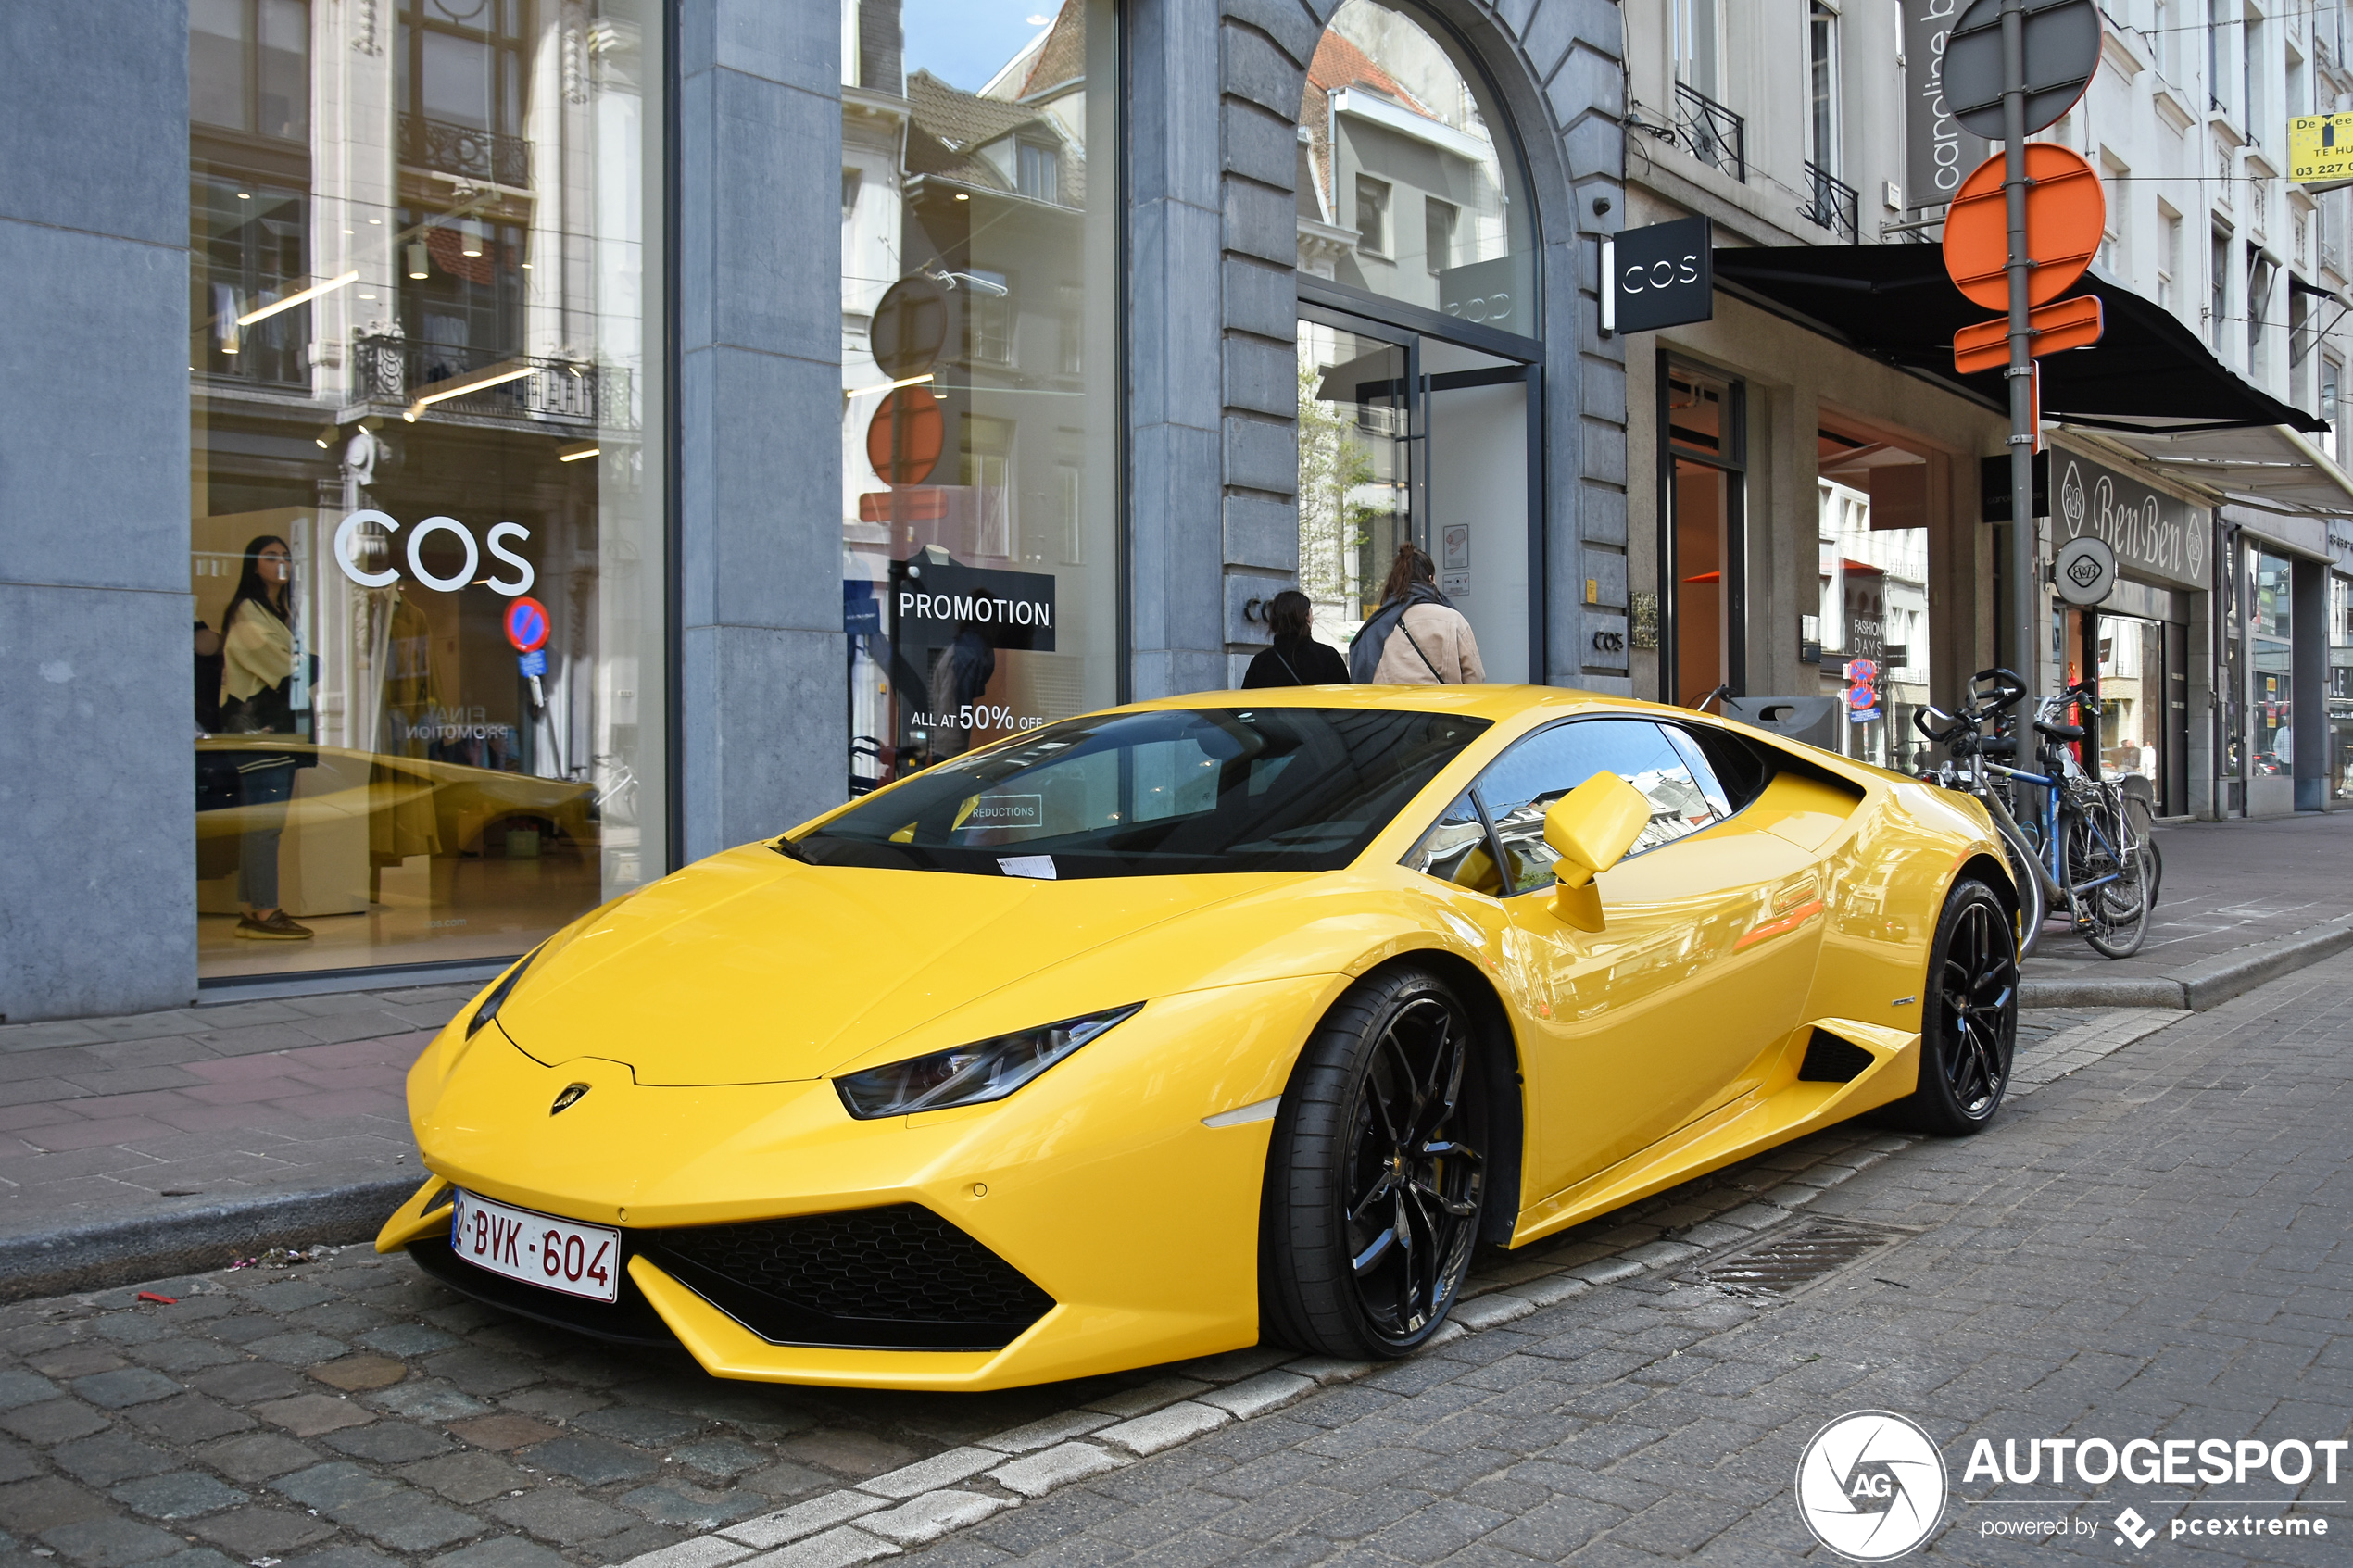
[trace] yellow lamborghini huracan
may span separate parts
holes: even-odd
[[[1686,710],[1544,687],[1327,687],[1171,698],[1051,724],[910,777],[772,840],[718,853],[577,921],[505,972],[417,1060],[408,1095],[429,1179],[377,1240],[477,1298],[596,1335],[682,1346],[721,1376],[900,1388],[993,1388],[1145,1365],[1270,1341],[1355,1359],[1405,1355],[1443,1323],[1479,1245],[1516,1246],[1875,1106],[1947,1135],[1982,1126],[2003,1098],[2016,1023],[2015,898],[1997,838],[1969,798]]]

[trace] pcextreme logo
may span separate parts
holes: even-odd
[[[1815,1537],[1837,1554],[1859,1562],[1883,1562],[1909,1552],[1936,1530],[1946,1502],[1947,1477],[1940,1452],[1924,1430],[1907,1418],[1884,1411],[1861,1411],[1843,1416],[1823,1426],[1809,1442],[1800,1461],[1795,1484],[1801,1512]]]

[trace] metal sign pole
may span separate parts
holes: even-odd
[[[2007,237],[2009,388],[2012,521],[2007,572],[2013,640],[2008,663],[2033,689],[2038,687],[2040,629],[2037,537],[2032,485],[2034,443],[2030,290],[2031,269],[2027,226],[2027,196],[2024,22],[2025,0],[2002,0],[2003,118],[2006,144],[2005,189]]]

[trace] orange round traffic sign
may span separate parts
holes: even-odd
[[[2098,175],[2082,157],[2062,146],[2039,143],[2027,144],[2027,249],[2035,265],[2030,274],[2029,303],[2036,306],[2054,299],[2076,282],[2099,247],[2105,228],[2105,196]],[[1948,274],[1965,295],[1986,309],[2008,309],[2006,154],[1997,150],[1964,181],[1949,206],[1944,230],[1944,253]]]
[[[920,484],[931,474],[944,448],[944,422],[936,396],[924,385],[895,387],[884,398],[871,419],[866,435],[867,456],[876,474],[892,486]]]

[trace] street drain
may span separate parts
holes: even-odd
[[[1843,1220],[1808,1220],[1704,1263],[1682,1277],[1738,1293],[1767,1293],[1784,1297],[1888,1244],[1908,1238],[1913,1232]]]

